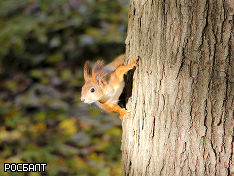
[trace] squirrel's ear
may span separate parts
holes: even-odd
[[[86,81],[91,78],[90,71],[90,65],[89,61],[86,61],[84,65],[84,77],[85,81]]]
[[[102,60],[98,60],[94,65],[94,66],[92,70],[92,77],[93,81],[97,81],[98,82],[102,79],[103,73],[104,62]]]

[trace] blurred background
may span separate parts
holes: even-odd
[[[52,176],[56,175],[103,176],[121,176],[121,153],[120,149],[121,135],[121,122],[116,115],[106,115],[93,105],[84,104],[80,102],[80,93],[83,82],[83,64],[87,59],[93,61],[102,58],[107,63],[125,51],[124,41],[126,37],[128,4],[128,0],[0,0],[0,7],[0,175],[47,175]],[[3,173],[2,166],[5,162],[47,163],[46,173]]]

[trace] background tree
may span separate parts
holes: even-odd
[[[131,0],[129,13],[128,34],[126,41],[126,51],[128,59],[139,54],[142,58],[133,76],[133,83],[132,96],[127,105],[127,109],[132,112],[131,117],[123,120],[122,150],[122,175],[128,175],[200,175],[231,175],[233,171],[231,166],[233,159],[233,141],[232,137],[233,129],[233,60],[233,45],[231,45],[233,24],[232,18],[233,12],[231,1],[165,1],[159,0],[153,1]]]

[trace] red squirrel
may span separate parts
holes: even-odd
[[[128,65],[124,65],[124,60],[125,56],[124,54],[119,56],[113,61],[109,64],[104,67],[104,60],[98,60],[94,65],[91,72],[90,64],[87,60],[84,65],[84,77],[85,83],[82,88],[81,95],[81,101],[89,104],[94,103],[103,110],[108,113],[116,112],[120,114],[119,118],[122,120],[125,115],[128,115],[128,111],[125,109],[120,107],[118,104],[119,97],[121,94],[125,85],[124,80],[124,74],[130,70],[137,66],[136,61],[141,57],[134,57]]]

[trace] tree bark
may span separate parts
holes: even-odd
[[[148,0],[130,0],[128,32],[126,43],[127,63],[132,57],[140,55],[141,59],[133,75],[132,89],[127,89],[128,93],[132,95],[127,104],[127,108],[131,113],[131,117],[123,119],[122,152],[122,175],[135,176],[180,175],[233,175],[233,100],[234,91],[233,86],[234,79],[232,34],[233,26],[233,6],[232,1],[213,0],[205,1],[194,1],[186,0],[182,1]]]

